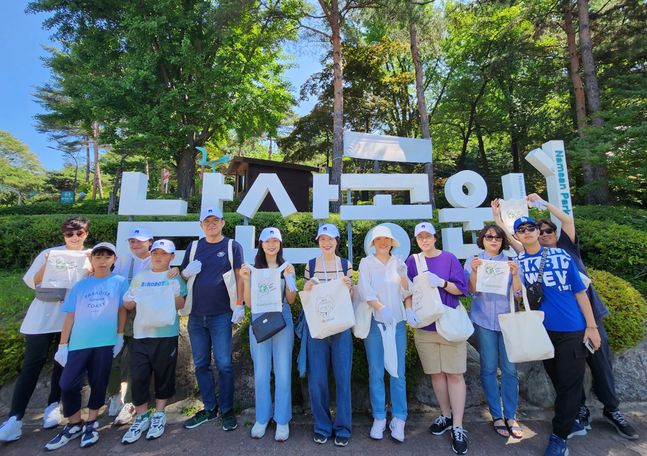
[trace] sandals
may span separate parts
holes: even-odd
[[[520,426],[517,424],[511,426],[509,423],[511,421],[516,422],[516,420],[512,419],[505,419],[505,422],[506,426],[509,430],[510,435],[514,438],[519,439],[523,438],[523,432]]]
[[[508,438],[510,435],[507,424],[506,425],[503,418],[497,418],[493,420],[493,427],[495,432],[500,436],[504,438]],[[497,424],[497,422],[500,422],[505,424]]]

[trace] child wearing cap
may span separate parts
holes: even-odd
[[[262,438],[272,417],[276,423],[275,441],[286,441],[289,437],[289,423],[292,417],[291,387],[292,353],[294,338],[293,322],[290,307],[296,300],[296,291],[286,286],[286,278],[281,278],[282,296],[282,313],[286,326],[264,342],[258,343],[250,325],[249,337],[250,341],[250,351],[254,366],[255,404],[256,420],[251,430],[251,437]],[[284,265],[282,234],[276,227],[262,229],[259,239],[259,246],[253,268],[278,268]],[[244,298],[246,305],[252,308],[251,295],[251,276],[254,272],[248,265],[243,264],[240,271],[244,284]],[[283,270],[283,277],[294,276],[295,272],[294,267],[288,263]],[[272,367],[274,371],[274,411],[272,414],[271,375]],[[252,313],[252,322],[264,314]]]
[[[307,368],[308,386],[314,425],[313,441],[323,445],[334,434],[334,442],[336,446],[347,446],[351,433],[352,415],[351,392],[352,342],[351,328],[321,340],[303,336],[301,341],[307,345]],[[322,255],[312,259],[306,264],[304,291],[310,291],[316,282],[311,279],[315,278],[320,282],[325,282],[342,277],[347,287],[352,291],[352,264],[347,260],[338,256],[340,233],[334,224],[325,224],[319,227],[316,238]],[[336,411],[334,423],[330,414],[328,379],[331,366],[334,376],[336,399]]]
[[[122,306],[122,297],[128,287],[128,280],[111,272],[116,259],[116,248],[110,243],[104,242],[96,245],[91,251],[90,260],[94,275],[78,282],[70,291],[66,298],[61,310],[66,313],[59,347],[54,359],[64,367],[60,381],[64,414],[68,419],[68,425],[45,445],[45,449],[54,450],[63,446],[76,437],[81,437],[80,447],[84,448],[95,444],[99,438],[97,417],[100,407],[104,405],[106,391],[112,360],[123,346],[123,329],[125,321],[125,311]],[[86,373],[91,390],[88,406],[88,419],[84,424],[81,419],[81,391]]]
[[[440,406],[441,414],[430,426],[431,434],[441,435],[451,430],[453,452],[464,455],[467,451],[467,440],[463,425],[463,418],[466,395],[466,386],[463,374],[466,372],[467,342],[449,342],[437,333],[435,323],[414,331],[414,340],[424,372],[431,375],[433,389]],[[449,307],[456,308],[460,303],[458,297],[467,295],[468,288],[462,265],[454,254],[436,248],[436,230],[430,222],[423,222],[416,225],[414,234],[429,271],[428,280],[431,286],[437,287],[443,304]],[[408,278],[413,280],[418,274],[415,257],[411,255],[406,261]],[[405,301],[407,320],[413,326],[418,324],[413,310],[411,297],[407,297]]]
[[[124,348],[113,361],[108,390],[109,401],[108,416],[115,416],[114,425],[129,424],[135,415],[135,408],[132,402],[129,370],[130,366],[130,356],[132,350],[134,311],[128,311],[124,332]],[[130,251],[128,256],[117,258],[113,272],[127,278],[129,284],[138,273],[149,270],[151,265],[150,248],[153,241],[153,235],[149,229],[142,227],[135,227],[128,233],[128,243]]]
[[[168,399],[175,394],[175,374],[178,347],[179,319],[176,313],[174,322],[165,326],[151,326],[142,320],[143,311],[134,320],[134,339],[132,345],[131,364],[130,368],[133,400],[137,415],[133,423],[122,439],[123,444],[135,443],[147,430],[146,437],[149,441],[158,438],[164,433],[166,421],[165,407]],[[164,287],[163,293],[169,293],[169,301],[173,301],[176,310],[183,308],[186,294],[186,286],[183,279],[178,275],[169,279],[168,275],[169,267],[175,253],[175,245],[171,240],[161,239],[154,242],[151,248],[151,270],[141,272],[135,276],[128,291],[124,296],[124,308],[135,309],[139,305],[146,305],[137,301],[138,297],[145,293],[153,293]],[[154,378],[155,392],[155,411],[152,415],[148,413],[149,388],[152,373]]]
[[[369,333],[364,342],[368,361],[370,401],[374,420],[369,434],[372,439],[381,440],[386,427],[386,411],[384,377],[385,370],[383,336],[378,324],[384,329],[391,331],[390,326],[394,326],[397,357],[397,377],[390,375],[390,391],[392,419],[389,425],[392,438],[400,442],[404,442],[404,432],[407,416],[406,383],[405,374],[406,332],[403,298],[409,286],[405,266],[401,259],[392,255],[391,249],[400,245],[386,225],[379,225],[372,229],[369,247],[375,247],[375,253],[362,259],[359,266],[359,291],[373,311]]]

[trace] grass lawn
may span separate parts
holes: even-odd
[[[0,387],[9,380],[13,379],[19,371],[23,354],[23,338],[19,331],[20,325],[28,307],[34,296],[34,292],[26,286],[22,280],[24,271],[0,271],[0,358],[2,362],[0,366]]]

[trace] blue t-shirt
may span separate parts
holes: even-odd
[[[542,288],[544,294],[540,308],[545,314],[544,319],[544,325],[548,330],[560,332],[570,332],[583,330],[586,326],[585,319],[576,300],[575,294],[586,289],[581,279],[576,265],[571,256],[563,250],[558,248],[542,248],[535,254],[531,255],[525,252],[520,253],[516,258],[523,273],[521,277],[524,284],[531,284],[536,282],[538,277],[542,251],[547,250],[546,262],[544,267]]]
[[[228,253],[228,244],[229,238],[225,237],[218,243],[208,243],[205,238],[199,239],[194,259],[201,261],[202,265],[201,271],[195,278],[192,291],[192,306],[191,315],[198,316],[211,316],[230,312],[229,296],[222,275],[231,269]],[[240,268],[243,262],[243,253],[242,248],[238,242],[232,241],[233,264],[235,269]],[[190,245],[185,255],[180,269],[183,270],[189,262]]]
[[[104,278],[89,277],[78,282],[69,292],[61,308],[62,312],[74,312],[74,322],[68,344],[69,351],[115,345],[117,341],[118,317],[119,308],[122,304],[122,298],[128,287],[128,280],[114,273]]]

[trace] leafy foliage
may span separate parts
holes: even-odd
[[[35,192],[42,186],[44,178],[44,170],[40,162],[34,153],[30,151],[28,147],[9,133],[5,131],[0,130],[0,204],[23,203],[27,197],[29,192]]]

